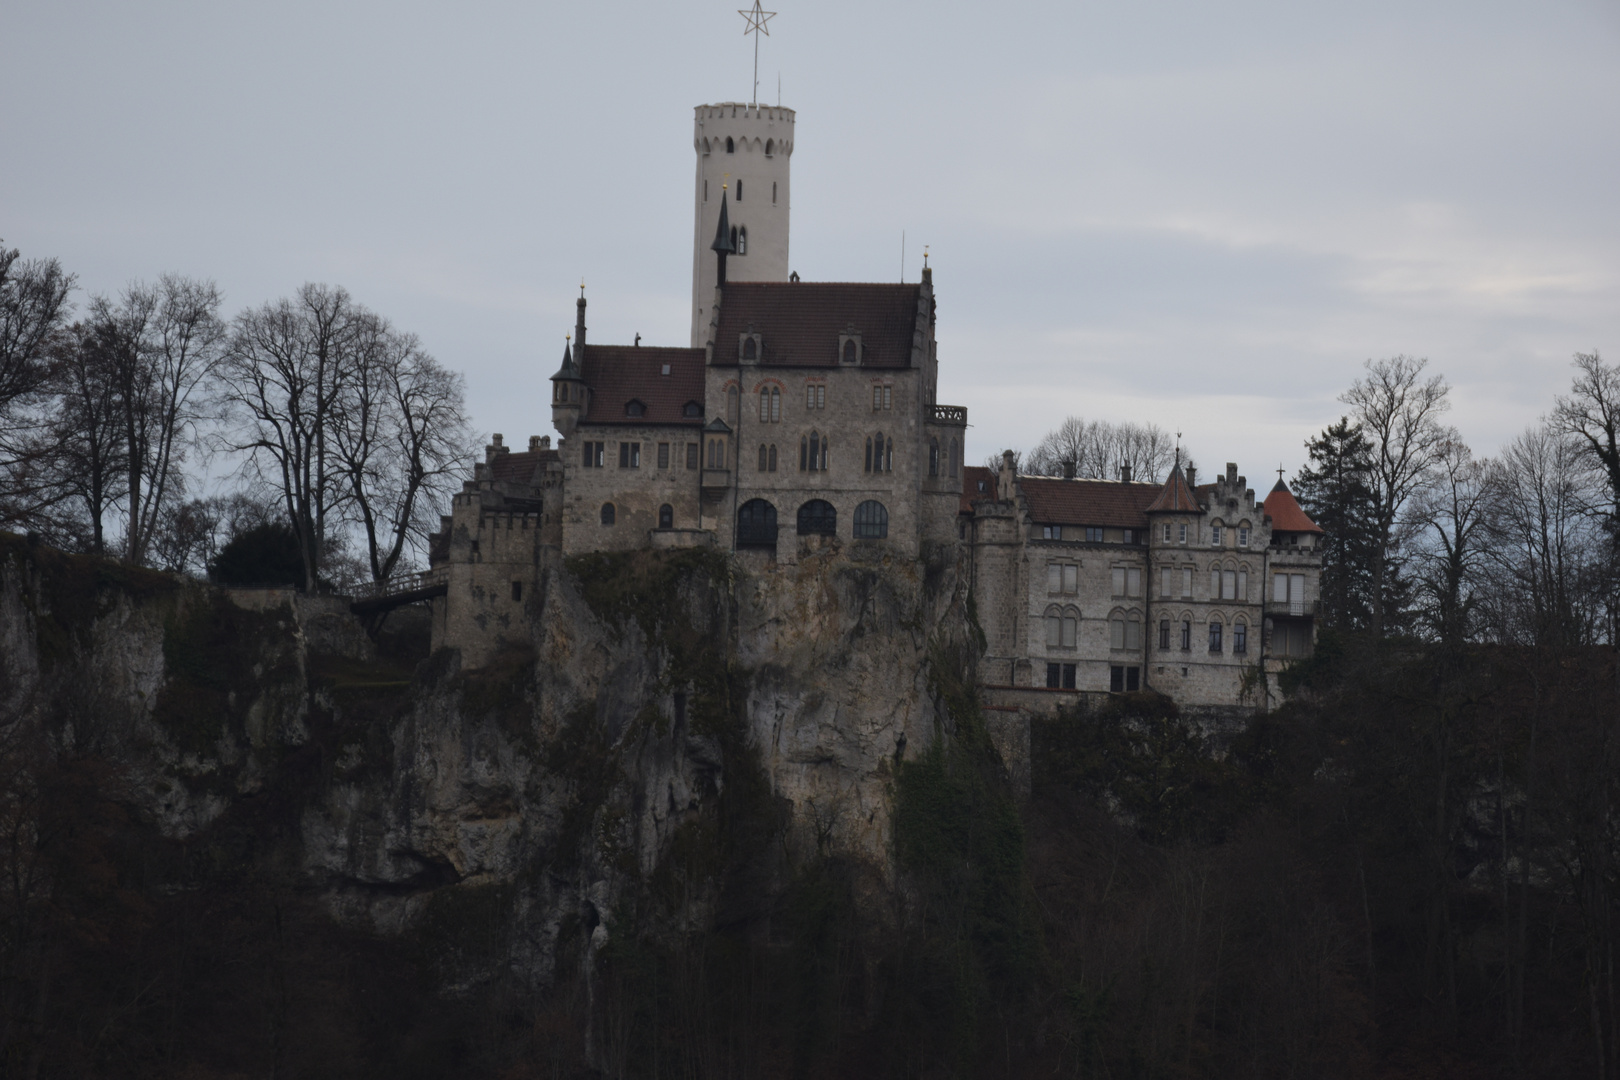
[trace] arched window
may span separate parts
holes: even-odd
[[[748,237],[746,227],[744,226],[739,228],[738,233],[738,238],[736,242],[736,254],[740,256],[746,255]],[[740,183],[739,181],[739,201],[740,199]]]
[[[767,139],[765,146],[765,154],[768,156],[772,156],[774,152],[774,139]]]
[[[892,472],[892,462],[894,447],[892,438],[886,439],[885,449],[884,466],[883,471],[888,472]]]
[[[873,440],[871,436],[867,436],[865,444],[864,463],[864,471],[870,473],[874,471],[873,466]]]
[[[853,534],[856,539],[886,539],[888,529],[888,513],[883,504],[873,499],[860,503],[856,508],[854,517]]]
[[[1062,611],[1060,607],[1054,605],[1047,608],[1044,617],[1045,626],[1046,646],[1053,649],[1061,648],[1062,616]]]
[[[821,437],[818,432],[812,431],[809,443],[809,471],[819,471],[821,458]]]
[[[729,137],[726,140],[726,152],[730,154],[735,152],[735,147],[733,138]]]
[[[740,395],[738,387],[734,385],[727,389],[727,421],[733,425],[739,422],[739,407]]]
[[[776,508],[770,503],[761,499],[752,499],[742,505],[738,511],[736,544],[740,547],[776,547],[778,529]]]
[[[662,504],[659,509],[659,523],[658,527],[661,529],[673,529],[673,510],[671,504]]]
[[[777,448],[775,444],[769,445],[768,462],[768,471],[773,473],[777,471],[778,461],[777,452]]]
[[[742,358],[746,360],[754,360],[758,358],[758,353],[756,341],[754,337],[750,336],[744,339],[742,354]]]
[[[816,499],[808,501],[800,507],[797,517],[797,530],[799,535],[836,535],[836,510],[831,504],[823,500]]]
[[[958,477],[958,445],[957,440],[953,438],[950,444],[949,469],[949,474],[952,479]]]
[[[768,456],[766,444],[760,444],[758,454],[758,471],[763,472],[768,471]]]
[[[770,394],[771,398],[770,405],[770,422],[780,422],[781,416],[781,392],[779,388],[772,388]]]
[[[726,464],[725,439],[718,437],[712,437],[708,441],[707,463],[706,468],[718,470],[725,470]]]
[[[1216,619],[1212,619],[1209,624],[1209,653],[1219,653],[1223,651],[1223,624]]]
[[[607,526],[611,526],[615,524],[616,520],[616,509],[613,503],[604,503],[600,512],[600,520],[602,525]]]
[[[857,347],[854,339],[849,339],[845,341],[842,352],[842,358],[843,362],[852,364],[857,362]]]
[[[937,438],[930,438],[928,475],[936,478],[939,474],[939,444]]]
[[[1237,654],[1247,654],[1247,627],[1246,622],[1240,620],[1234,623],[1232,637],[1232,653]]]

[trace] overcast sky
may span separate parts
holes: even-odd
[[[1453,384],[1453,420],[1479,452],[1490,453],[1550,406],[1576,349],[1620,357],[1620,7],[1616,0],[1267,2],[866,3],[780,0],[760,52],[761,98],[797,109],[791,264],[807,280],[890,280],[918,273],[922,244],[930,244],[940,305],[941,401],[970,407],[969,460],[1032,442],[1067,415],[1148,421],[1182,432],[1206,470],[1235,459],[1257,485],[1279,463],[1297,469],[1304,439],[1340,415],[1336,398],[1369,356],[1422,355]],[[693,105],[750,96],[752,53],[735,0],[603,3],[107,2],[8,0],[0,6],[0,238],[29,256],[57,255],[91,293],[168,271],[217,280],[232,311],[289,293],[305,280],[333,282],[420,336],[441,362],[465,372],[475,425],[517,441],[550,431],[548,393],[582,276],[589,285],[592,341],[686,345],[689,325]]]

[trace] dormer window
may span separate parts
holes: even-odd
[[[739,358],[745,361],[755,361],[761,358],[762,352],[762,336],[751,331],[739,335]]]
[[[634,418],[641,418],[645,416],[646,410],[646,406],[638,400],[633,399],[625,406],[626,416]]]
[[[683,417],[691,419],[701,418],[703,410],[700,403],[693,401],[689,401],[683,407],[682,413]]]
[[[861,362],[863,358],[863,350],[861,336],[852,325],[847,327],[845,331],[839,335],[838,348],[838,357],[840,362],[846,364],[856,364]]]

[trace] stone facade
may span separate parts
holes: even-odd
[[[1319,529],[1305,516],[1282,481],[1260,501],[1232,463],[1215,483],[1201,486],[1177,467],[1165,484],[1016,476],[1008,453],[1000,473],[969,467],[959,516],[977,615],[988,642],[978,676],[985,687],[1051,690],[1061,697],[1152,689],[1190,706],[1265,705],[1282,665],[1311,651],[1320,586]]]

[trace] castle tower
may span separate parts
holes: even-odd
[[[794,111],[786,108],[738,103],[722,103],[696,107],[694,145],[697,157],[691,346],[702,347],[706,342],[716,281],[716,260],[713,245],[720,212],[723,185],[728,194],[730,224],[737,231],[736,251],[728,258],[728,281],[786,281],[789,274],[789,168],[794,136]]]

